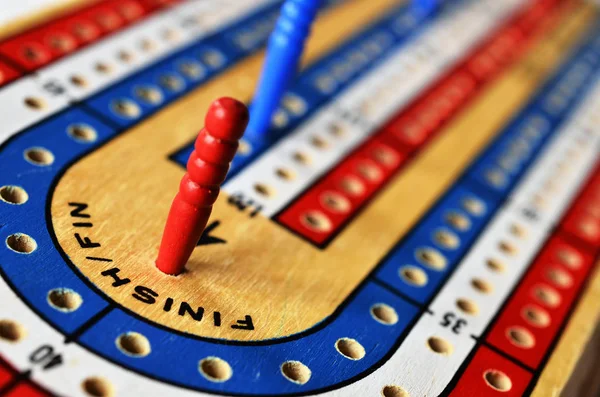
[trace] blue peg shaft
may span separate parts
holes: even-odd
[[[246,132],[255,139],[262,140],[270,126],[273,113],[277,110],[283,95],[297,71],[298,64],[304,48],[305,41],[309,34],[312,23],[316,15],[322,0],[287,0],[284,4],[277,22],[268,42],[264,66],[250,111],[250,121]]]

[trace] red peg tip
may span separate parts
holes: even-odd
[[[213,205],[218,196],[220,184],[224,181],[229,168],[238,146],[238,140],[242,137],[249,119],[247,107],[242,103],[232,98],[224,97],[213,102],[206,113],[205,126],[200,132],[196,140],[193,151],[187,164],[187,172],[182,179],[178,192],[174,199],[168,216],[156,262],[158,269],[167,274],[176,275],[181,273],[198,242],[208,222]]]

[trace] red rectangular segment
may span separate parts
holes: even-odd
[[[9,66],[5,64],[0,62],[0,86],[4,85],[13,80],[17,78],[17,77],[21,74]]]
[[[79,48],[100,39],[104,35],[112,33],[124,27],[141,19],[147,14],[160,6],[155,4],[158,0],[154,1],[146,0],[112,0],[89,6],[73,13],[34,28],[0,43],[0,53],[27,71],[32,71],[50,63],[61,57],[74,52]]]
[[[559,235],[554,235],[533,264],[493,326],[487,338],[487,342],[533,369],[537,369],[547,353],[580,289],[594,262],[592,255],[570,243]]]
[[[512,397],[523,396],[532,377],[532,374],[523,368],[484,346],[480,346],[455,387],[449,395],[453,397],[476,397],[487,396]]]
[[[600,168],[595,173],[573,207],[566,216],[561,226],[564,230],[582,241],[595,251],[600,250]]]
[[[4,395],[7,397],[50,397],[51,395],[45,392],[31,383],[27,382],[21,382]]]

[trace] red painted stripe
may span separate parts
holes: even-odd
[[[565,240],[558,232],[546,245],[517,289],[513,294],[491,330],[486,340],[490,344],[533,369],[537,369],[557,334],[586,278],[594,264],[594,258],[590,253]]]
[[[67,15],[35,27],[0,43],[0,54],[9,59],[25,71],[30,72],[49,64],[66,55],[71,54],[83,47],[99,40],[104,36],[120,30],[127,26],[137,22],[162,7],[175,2],[174,0],[108,0],[85,7]]]

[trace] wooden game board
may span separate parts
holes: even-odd
[[[6,26],[0,44],[0,239],[6,243],[0,251],[0,395],[14,396],[206,396],[210,395],[453,396],[583,396],[596,390],[600,279],[597,263],[600,245],[600,26],[597,11],[588,3],[564,0],[451,0],[433,16],[392,0],[326,1],[305,51],[302,68],[274,118],[268,140],[243,140],[207,228],[184,273],[173,278],[153,266],[166,217],[209,103],[219,96],[231,96],[250,103],[262,63],[262,50],[281,5],[281,1],[189,0],[78,1]]]

